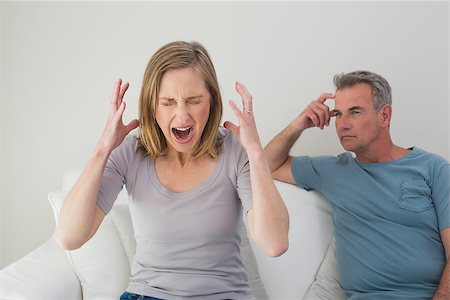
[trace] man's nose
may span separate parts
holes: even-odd
[[[343,115],[336,119],[336,129],[341,130],[345,130],[350,128],[351,126],[351,125],[347,116]]]

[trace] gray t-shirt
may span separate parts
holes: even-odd
[[[186,192],[176,193],[165,188],[160,182],[156,174],[154,160],[136,150],[136,134],[128,135],[121,145],[113,151],[106,166],[97,202],[98,206],[107,214],[110,210],[124,184],[130,197],[129,205],[137,243],[136,252],[131,269],[131,277],[127,290],[134,293],[166,299],[254,299],[240,253],[240,239],[239,230],[242,223],[242,206],[246,212],[251,208],[252,202],[248,158],[246,152],[231,132],[221,126],[219,133],[223,138],[223,147],[212,175],[207,181]]]

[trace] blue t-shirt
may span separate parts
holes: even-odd
[[[445,254],[440,235],[440,231],[450,226],[450,165],[445,159],[414,147],[407,155],[397,160],[385,163],[360,163],[348,152],[335,157],[326,156],[318,157],[295,157],[292,162],[292,173],[298,185],[308,190],[318,190],[328,199],[332,207],[337,259],[341,285],[349,299],[431,299],[439,283],[442,272],[446,262]]]

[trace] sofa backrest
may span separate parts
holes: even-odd
[[[332,226],[330,214],[330,207],[328,203],[320,193],[312,191],[308,192],[296,186],[277,181],[275,181],[277,187],[284,201],[289,213],[290,218],[289,241],[289,248],[287,252],[281,256],[276,258],[269,257],[263,254],[261,250],[251,241],[261,277],[267,293],[270,299],[302,299],[308,289],[315,279],[316,274],[323,260],[329,244],[332,239]]]

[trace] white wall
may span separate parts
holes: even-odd
[[[3,93],[3,37],[2,39],[3,31],[3,4],[4,3],[0,2],[0,107],[3,107],[4,100]],[[4,110],[0,108],[0,191],[4,191],[4,167],[3,163],[4,159],[4,148],[3,144],[4,136]],[[2,267],[2,263],[7,260],[4,257],[4,250],[5,242],[3,238],[4,237],[5,219],[4,215],[5,211],[4,198],[2,192],[0,192],[0,268]]]
[[[137,103],[143,71],[152,53],[167,42],[179,39],[201,41],[209,51],[215,64],[225,100],[238,98],[233,89],[235,79],[244,82],[253,94],[255,111],[262,141],[266,143],[311,101],[324,91],[333,91],[332,76],[337,73],[366,68],[384,75],[393,86],[394,102],[393,139],[401,146],[417,146],[449,158],[448,93],[448,10],[446,2],[283,2],[215,2],[180,3],[142,2],[133,3],[117,2],[78,3],[50,2],[3,2],[2,64],[4,88],[0,111],[5,134],[1,137],[2,179],[1,225],[0,240],[5,253],[0,262],[1,267],[27,253],[51,235],[54,227],[51,211],[46,198],[48,192],[59,188],[64,169],[85,164],[104,125],[108,109],[108,101],[115,78],[121,77],[132,83],[127,96],[128,108],[126,120],[137,115]],[[335,154],[342,151],[333,128],[322,131],[313,129],[304,134],[303,141],[294,147],[293,154]],[[226,106],[224,119],[235,118]]]

